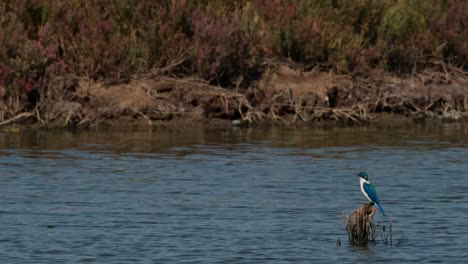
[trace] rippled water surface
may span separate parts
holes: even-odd
[[[319,128],[286,129],[272,128],[212,129],[154,129],[150,131],[109,131],[72,133],[63,131],[0,133],[0,263],[344,263],[371,262],[375,263],[454,262],[462,263],[468,259],[468,125],[458,124],[392,128],[380,127],[323,129]],[[384,207],[393,220],[393,247],[379,245],[365,249],[348,246],[343,213],[348,213],[365,202],[354,173],[359,170],[366,170],[377,188]],[[386,224],[388,219],[379,214],[375,218]]]

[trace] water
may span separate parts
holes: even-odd
[[[412,126],[398,129],[383,127],[321,129],[317,128],[287,129],[272,128],[234,129],[158,129],[151,131],[110,131],[74,133],[59,131],[14,133],[0,133],[0,263],[355,263],[360,262],[389,263],[400,262],[439,263],[462,262],[467,260],[468,164],[468,124],[445,124],[436,126]],[[354,173],[362,169],[368,171],[388,214],[392,214],[394,247],[379,245],[367,249],[348,247],[342,212],[348,213],[365,202]],[[387,223],[388,219],[378,214],[376,220]],[[337,238],[342,241],[341,248],[336,245]]]

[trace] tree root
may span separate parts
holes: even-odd
[[[40,115],[39,108],[35,108],[37,109],[33,112],[35,112],[35,116],[36,118],[40,123],[43,127],[47,127],[47,126],[46,122],[42,119]]]
[[[0,123],[0,126],[4,126],[14,122],[20,119],[27,118],[34,116],[36,116],[36,113],[34,112],[23,112],[25,113],[21,113],[15,116]]]
[[[134,110],[136,113],[144,118],[148,121],[148,125],[151,127],[153,124],[151,120],[148,116],[144,114],[140,111],[136,110]]]
[[[372,77],[358,76],[354,77],[337,75],[331,72],[284,72],[268,79],[263,79],[247,88],[243,86],[244,79],[240,76],[233,88],[227,89],[211,85],[207,81],[196,77],[178,78],[166,76],[186,61],[184,56],[165,67],[139,76],[135,75],[130,83],[108,84],[89,81],[86,86],[81,85],[77,77],[65,77],[51,81],[49,88],[41,93],[41,99],[34,111],[30,112],[20,102],[20,97],[9,96],[6,101],[2,116],[12,117],[6,120],[0,119],[0,126],[8,125],[30,117],[43,127],[58,125],[67,127],[71,125],[100,122],[100,117],[109,119],[127,115],[135,118],[144,117],[151,126],[154,120],[164,120],[171,119],[173,115],[191,115],[197,118],[216,118],[235,120],[250,124],[259,121],[270,121],[288,125],[301,122],[306,123],[328,121],[356,125],[366,124],[374,118],[376,113],[391,113],[423,120],[427,118],[437,118],[456,121],[468,117],[468,102],[467,90],[468,74],[465,70],[443,62],[435,62],[433,67],[438,67],[439,71],[414,72],[411,78],[402,78],[387,74],[376,75]]]

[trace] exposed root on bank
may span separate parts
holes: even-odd
[[[0,126],[3,126],[8,125],[17,121],[31,117],[33,117],[37,114],[34,112],[25,112],[17,115],[4,121],[0,122]]]
[[[21,100],[18,96],[7,99],[14,107],[0,106],[6,120],[1,120],[0,127],[17,123],[34,122],[42,127],[82,127],[93,126],[123,118],[128,121],[135,120],[142,120],[152,127],[157,121],[164,121],[179,117],[204,120],[219,119],[235,121],[248,124],[265,121],[287,125],[299,123],[335,122],[339,124],[358,125],[367,124],[379,113],[389,113],[406,116],[417,121],[436,118],[446,121],[468,120],[468,76],[466,72],[451,65],[440,64],[441,70],[437,72],[425,71],[414,73],[411,78],[399,78],[389,75],[376,75],[372,77],[353,77],[315,70],[304,72],[291,69],[284,65],[280,65],[248,88],[241,88],[240,83],[244,81],[241,77],[235,89],[227,89],[211,85],[207,81],[197,78],[176,78],[159,75],[183,63],[186,58],[182,57],[164,69],[160,69],[146,75],[138,76],[126,83],[115,83],[111,84],[73,76],[68,76],[52,80],[46,89],[39,91],[40,96],[35,106],[27,108],[19,106]]]
[[[41,118],[40,112],[38,108],[36,108],[35,113],[36,115],[35,116],[36,118],[43,127],[47,127],[47,125],[45,121]]]
[[[140,111],[136,111],[136,113],[137,113],[148,121],[148,125],[150,126],[154,125],[153,124],[150,118],[144,114]]]

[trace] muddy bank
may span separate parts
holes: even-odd
[[[93,128],[102,126],[157,125],[168,123],[175,123],[189,125],[196,123],[227,124],[248,124],[269,123],[285,125],[299,125],[326,122],[343,125],[359,125],[389,118],[411,120],[420,122],[426,120],[459,121],[468,120],[468,77],[462,74],[421,73],[405,78],[384,74],[370,78],[355,77],[320,71],[301,72],[281,66],[247,88],[226,89],[210,85],[199,79],[189,78],[179,79],[162,76],[149,78],[137,78],[124,83],[114,84],[83,79],[59,79],[47,92],[34,109],[0,121],[1,126],[22,125],[47,128],[58,127],[81,128]]]

